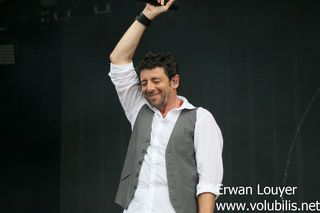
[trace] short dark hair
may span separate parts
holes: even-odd
[[[153,69],[159,67],[165,68],[164,69],[165,73],[169,79],[170,80],[176,75],[178,74],[179,76],[178,65],[174,57],[171,53],[160,53],[148,52],[140,62],[137,68],[137,69],[140,76],[140,72],[144,69]]]

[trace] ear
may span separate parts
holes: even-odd
[[[179,87],[180,80],[180,76],[178,74],[174,76],[171,80],[173,88],[176,89]]]

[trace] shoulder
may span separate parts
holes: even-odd
[[[198,107],[197,110],[196,117],[197,115],[196,122],[196,126],[201,127],[211,128],[220,131],[220,129],[212,113],[208,110],[202,107]]]
[[[215,120],[212,113],[208,110],[202,107],[198,107],[197,110],[197,121],[200,121],[204,119],[210,119]]]
[[[223,139],[221,130],[214,117],[212,113],[208,110],[204,108],[198,106],[197,111],[197,116],[195,128],[196,134],[198,135],[198,139],[199,137],[206,138],[213,138],[217,139],[214,141],[218,141],[218,143],[222,149],[223,143]]]

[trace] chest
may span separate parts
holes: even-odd
[[[167,145],[175,125],[180,114],[180,111],[171,111],[164,119],[162,116],[155,113],[153,117],[151,128],[151,138],[150,145],[153,146],[157,146],[160,148],[165,149]]]

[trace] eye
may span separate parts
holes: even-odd
[[[152,81],[156,84],[160,83],[160,79],[155,79]]]
[[[144,87],[148,84],[146,83],[148,82],[144,81],[142,83],[141,81],[141,86]]]

